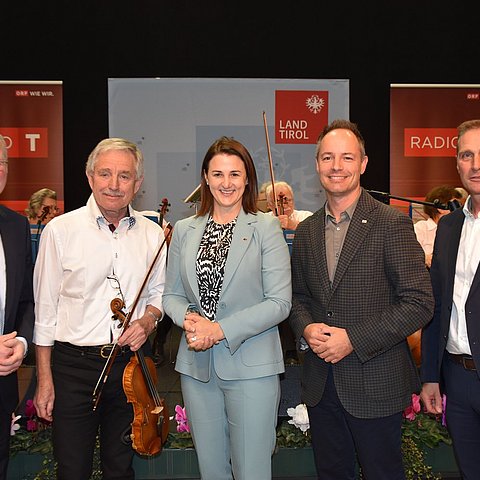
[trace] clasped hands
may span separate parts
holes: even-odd
[[[24,343],[16,338],[17,333],[16,331],[6,334],[0,336],[0,376],[5,376],[17,370],[23,362],[25,351]]]
[[[353,351],[353,347],[351,343],[346,330],[342,328],[334,327],[328,325],[324,323],[313,323],[304,328],[303,336],[312,351],[318,356],[327,362],[334,364],[343,359]]]
[[[185,336],[189,349],[197,351],[205,351],[225,338],[221,326],[216,322],[212,322],[197,313],[186,313],[184,321],[183,328],[185,332]]]

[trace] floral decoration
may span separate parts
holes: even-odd
[[[188,424],[188,420],[186,412],[185,407],[182,408],[180,405],[176,405],[175,410],[176,414],[175,415],[175,419],[177,423],[177,433],[186,432],[190,433],[190,429]]]
[[[308,412],[305,404],[300,404],[293,408],[287,408],[287,414],[293,419],[288,420],[288,423],[294,425],[298,428],[305,434],[310,427],[309,422]]]
[[[20,429],[20,425],[16,423],[18,420],[22,418],[22,416],[20,415],[15,416],[15,413],[12,413],[12,419],[10,431],[10,435],[13,436],[16,434],[14,433]]]

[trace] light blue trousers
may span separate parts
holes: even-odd
[[[212,371],[210,381],[205,383],[181,374],[181,385],[188,421],[194,442],[199,464],[201,479],[208,480],[271,480],[271,457],[275,447],[276,437],[276,427],[280,397],[280,383],[278,375],[246,380],[222,380]]]

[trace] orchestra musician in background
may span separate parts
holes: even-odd
[[[266,198],[268,207],[273,215],[276,214],[280,221],[282,228],[288,230],[295,230],[300,222],[312,215],[312,211],[302,210],[295,210],[295,202],[293,190],[291,186],[287,182],[279,181],[280,182],[275,182],[273,188],[271,183],[266,186]],[[276,202],[273,196],[273,190],[275,190]]]
[[[38,252],[38,248],[42,230],[48,222],[52,220],[58,213],[59,210],[57,206],[57,195],[55,191],[48,188],[42,188],[32,194],[29,200],[29,204],[25,211],[29,221],[30,225],[32,244],[32,255],[33,263],[35,263]]]

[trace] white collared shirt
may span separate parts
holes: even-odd
[[[434,243],[436,234],[437,226],[435,222],[431,217],[426,220],[420,220],[414,224],[414,230],[418,241],[422,247],[424,251],[425,255],[431,255],[433,252]]]
[[[129,208],[130,216],[122,219],[115,231],[111,232],[94,199],[91,194],[86,206],[55,218],[49,222],[42,233],[34,274],[35,314],[34,344],[50,346],[57,340],[83,346],[107,344],[118,337],[120,331],[112,320],[110,305],[112,299],[119,296],[117,278],[127,306],[126,314],[134,302],[155,254],[164,237],[162,229],[158,225]],[[131,320],[141,317],[149,304],[161,310],[165,276],[166,245],[165,245],[154,267],[136,308]]]
[[[463,209],[465,216],[458,251],[454,281],[453,299],[449,333],[447,344],[447,351],[453,354],[471,354],[470,344],[469,346],[465,311],[465,305],[476,272],[480,261],[480,249],[478,246],[480,242],[480,218],[475,218],[468,208],[470,204],[470,196],[465,203]]]

